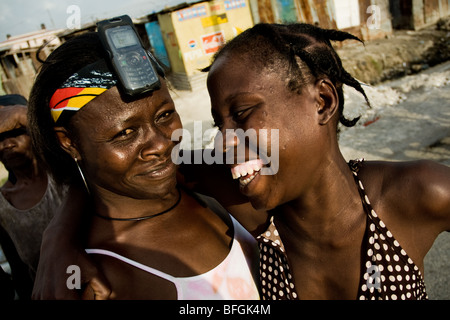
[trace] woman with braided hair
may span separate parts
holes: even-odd
[[[270,148],[279,147],[279,171],[273,175],[260,175],[257,168],[248,176],[233,175],[240,180],[240,192],[248,198],[255,209],[268,211],[270,219],[269,227],[258,237],[260,244],[260,272],[263,298],[271,299],[427,299],[423,279],[423,259],[439,233],[450,230],[450,171],[448,167],[425,161],[392,163],[386,162],[352,161],[347,164],[339,149],[337,135],[338,123],[352,127],[359,119],[347,120],[343,114],[344,107],[343,84],[351,86],[367,98],[359,83],[344,68],[330,41],[334,40],[359,39],[345,32],[326,30],[306,24],[279,25],[261,24],[246,31],[228,43],[218,54],[209,68],[208,87],[211,98],[213,118],[221,131],[274,128],[279,129],[279,145]],[[234,139],[225,146],[226,151],[236,149],[241,141]],[[241,172],[246,163],[231,164],[232,173]]]
[[[423,259],[439,233],[450,230],[450,168],[429,161],[399,162],[346,161],[339,150],[337,134],[339,123],[345,126],[354,126],[359,118],[349,120],[344,117],[343,84],[351,86],[367,98],[359,83],[343,67],[339,57],[331,45],[331,41],[360,40],[348,33],[302,24],[279,25],[275,24],[259,24],[244,32],[226,44],[214,58],[212,64],[204,71],[209,71],[207,83],[211,101],[213,117],[220,132],[277,129],[279,134],[278,144],[267,144],[268,156],[275,151],[279,152],[278,170],[270,174],[262,174],[263,170],[271,165],[257,156],[244,140],[224,134],[223,151],[226,156],[244,144],[246,158],[244,162],[236,160],[228,169],[225,165],[193,166],[183,165],[182,171],[186,182],[195,181],[195,189],[215,197],[259,241],[261,298],[267,299],[427,299],[423,278]],[[61,253],[62,249],[54,248],[48,251]]]

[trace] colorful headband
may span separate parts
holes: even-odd
[[[110,70],[105,60],[102,59],[84,67],[68,78],[53,95],[50,101],[50,106],[52,117],[57,125],[63,123],[88,103],[104,92],[113,87],[117,84],[118,80],[114,73]]]

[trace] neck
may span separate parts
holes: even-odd
[[[41,168],[38,164],[36,159],[31,159],[30,161],[20,167],[6,168],[11,175],[15,177],[14,185],[19,184],[25,183],[28,181],[36,181],[42,179],[46,179],[47,177],[46,171]]]
[[[38,204],[44,196],[48,186],[48,179],[46,171],[39,167],[35,161],[34,163],[11,168],[7,168],[10,175],[7,182],[1,187],[1,192],[4,198],[13,206],[17,209],[23,210],[27,210]]]
[[[140,218],[151,217],[173,209],[179,202],[181,195],[180,191],[175,187],[161,196],[156,195],[152,198],[142,199],[137,199],[121,195],[103,190],[94,192],[94,208],[96,215],[101,217],[102,219],[120,223],[124,221],[139,221]]]
[[[343,238],[339,234],[350,232],[357,222],[361,221],[361,213],[362,208],[358,191],[352,174],[343,157],[340,161],[334,162],[330,162],[321,166],[320,172],[315,172],[311,177],[315,182],[296,199],[277,208],[275,215],[275,222],[278,228],[283,231],[279,233],[287,235],[282,239],[287,238],[289,242],[301,240],[311,240],[317,243],[331,243]]]

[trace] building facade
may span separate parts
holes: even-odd
[[[440,19],[450,15],[450,0],[397,0],[393,1],[390,1],[390,9],[392,13],[392,23],[394,28],[403,29],[412,29],[417,30],[428,26],[435,23]]]
[[[203,83],[206,75],[200,71],[211,63],[211,58],[227,40],[231,39],[244,30],[254,25],[248,0],[215,0],[202,2],[186,7],[159,13],[157,16],[170,65],[171,72],[169,78],[176,88],[190,90]]]
[[[204,85],[206,76],[201,70],[209,65],[213,56],[225,42],[251,26],[260,22],[277,23],[303,22],[317,25],[324,28],[345,30],[366,41],[385,37],[391,35],[394,28],[409,29],[418,29],[429,25],[450,14],[450,0],[220,0],[200,1],[188,4],[179,0],[181,4],[150,15],[132,19],[143,41],[167,68],[168,79],[176,89],[191,90]],[[28,97],[36,71],[40,63],[36,56],[37,49],[44,43],[49,43],[39,57],[44,60],[50,52],[61,43],[80,33],[96,30],[96,26],[94,22],[76,30],[38,31],[34,33],[11,38],[4,42],[0,42],[0,74],[1,78],[0,93],[19,93]]]
[[[9,37],[6,41],[0,43],[0,94],[20,94],[27,98],[31,89],[35,75],[41,63],[38,59],[45,60],[52,50],[61,44],[61,39],[57,36],[62,30],[46,30],[44,26],[41,30],[13,37]],[[40,53],[38,58],[37,56],[38,48],[44,46]]]

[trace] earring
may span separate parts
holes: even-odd
[[[87,190],[88,194],[90,194],[90,191],[84,176],[82,171],[78,163],[78,161],[77,157],[74,157],[75,162],[82,179]]]

